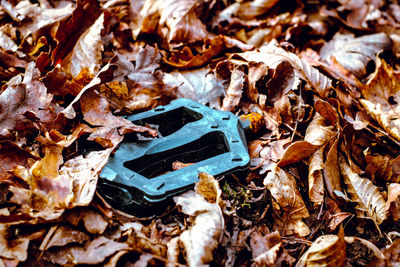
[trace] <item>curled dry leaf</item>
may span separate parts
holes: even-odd
[[[318,113],[315,113],[313,119],[308,126],[306,132],[304,140],[309,142],[311,144],[320,146],[316,152],[311,155],[309,163],[309,173],[308,177],[309,183],[309,196],[311,201],[315,203],[320,204],[324,201],[324,186],[323,171],[325,166],[324,163],[324,152],[325,146],[332,138],[335,134],[334,131],[334,127],[327,122],[327,120]]]
[[[194,100],[202,104],[209,104],[209,106],[213,108],[220,109],[221,105],[220,101],[221,102],[220,98],[224,95],[224,87],[221,81],[217,79],[215,74],[207,67],[204,67],[199,69],[183,71],[174,71],[169,73],[165,73],[163,77],[163,82],[170,87],[177,87],[177,97],[188,98]]]
[[[106,98],[94,91],[86,91],[80,99],[81,108],[85,121],[94,126],[101,126],[94,129],[94,132],[89,136],[89,140],[94,140],[107,147],[115,147],[122,139],[122,135],[117,130],[123,133],[132,132],[144,132],[149,135],[156,136],[157,132],[149,128],[135,125],[130,121],[112,114],[111,109],[106,99]]]
[[[397,221],[400,219],[400,197],[399,199],[400,193],[400,184],[396,183],[391,183],[388,187],[388,197],[386,203],[385,209],[390,211],[394,220]]]
[[[196,9],[199,1],[193,0],[169,0],[165,1],[161,0],[147,0],[144,4],[139,14],[139,18],[136,18],[137,30],[135,30],[134,35],[137,36],[140,32],[145,33],[156,33],[156,30],[164,38],[166,43],[171,44],[188,43],[192,43],[206,39],[210,35],[203,24],[197,16]]]
[[[296,267],[311,266],[318,266],[341,267],[345,266],[346,262],[346,245],[343,228],[341,228],[338,235],[327,235],[319,236],[313,243],[309,249],[305,252],[296,265]]]
[[[55,37],[58,42],[56,47],[52,53],[51,58],[55,64],[57,64],[64,60],[72,51],[79,39],[82,34],[94,23],[101,14],[101,10],[96,0],[86,0],[84,1],[78,1],[75,9],[72,14],[72,17],[60,21]]]
[[[264,180],[264,185],[267,187],[276,203],[274,208],[278,214],[283,213],[281,216],[286,223],[282,223],[288,228],[282,230],[285,232],[294,232],[301,236],[305,236],[309,234],[310,231],[307,226],[302,220],[302,218],[307,218],[309,214],[307,209],[298,189],[295,178],[290,174],[276,165],[271,167],[271,171],[269,172]]]
[[[0,95],[0,136],[8,136],[12,130],[25,130],[33,127],[34,123],[26,117],[26,113],[36,114],[41,109],[45,109],[50,104],[51,96],[47,95],[47,90],[43,83],[39,81],[40,73],[35,67],[35,63],[31,62],[27,66],[23,80],[21,75],[18,75],[13,78],[7,83],[7,87]],[[10,101],[11,98],[14,101]]]
[[[181,48],[177,51],[172,51],[168,58],[164,58],[164,62],[169,65],[175,67],[179,69],[188,69],[202,66],[209,62],[224,50],[226,46],[226,42],[224,36],[219,35],[209,39],[205,39],[204,43],[203,48],[194,55],[190,47],[186,46]]]
[[[220,188],[219,189],[219,184],[217,180],[211,175],[207,173],[201,172],[203,173],[199,173],[199,181],[196,183],[195,188],[195,192],[204,198],[209,202],[211,203],[215,203],[219,204],[221,200],[221,196],[222,192]]]
[[[81,71],[85,67],[89,69],[91,73],[95,74],[100,70],[100,66],[102,59],[102,53],[104,48],[103,43],[101,36],[101,32],[104,27],[104,18],[105,16],[103,12],[97,19],[91,27],[84,32],[77,42],[73,49],[70,61],[68,65],[70,71],[73,76],[77,76]]]
[[[242,96],[244,85],[245,87],[246,77],[244,71],[244,67],[242,66],[237,66],[232,72],[230,83],[228,88],[226,92],[226,95],[223,101],[222,107],[221,109],[225,111],[234,111],[237,107],[239,104],[240,100]]]
[[[236,15],[240,17],[241,19],[248,20],[252,19],[267,12],[279,2],[279,0],[255,0],[257,1],[246,2],[240,3],[240,6]]]
[[[365,218],[369,218],[373,220],[379,231],[379,226],[383,221],[387,219],[388,214],[385,201],[382,196],[378,188],[369,180],[365,178],[361,178],[357,173],[353,171],[345,160],[343,156],[340,156],[339,159],[340,171],[343,177],[345,185],[348,193],[352,201],[356,202],[356,210],[357,216]]]
[[[376,69],[371,78],[364,86],[361,91],[363,99],[359,99],[361,103],[374,119],[393,137],[400,141],[400,92],[398,84],[400,83],[400,72],[396,71],[383,60],[378,58]]]
[[[213,252],[217,247],[221,239],[224,228],[224,220],[221,208],[217,203],[209,203],[204,197],[213,201],[217,201],[220,197],[221,191],[216,180],[211,176],[207,174],[200,174],[200,181],[196,184],[196,188],[199,194],[193,191],[189,191],[177,197],[174,197],[174,201],[182,210],[182,212],[193,217],[193,223],[189,229],[185,231],[178,237],[171,240],[168,249],[168,260],[172,262],[176,262],[177,256],[180,254],[177,241],[181,243],[185,251],[185,258],[189,266],[200,266],[209,263],[213,258]]]
[[[319,149],[319,145],[314,145],[310,143],[307,141],[296,141],[289,145],[286,149],[281,159],[278,163],[277,166],[281,167],[301,161],[309,157],[315,152]]]
[[[331,86],[331,80],[316,69],[304,61],[299,58],[296,54],[286,51],[283,48],[279,47],[276,41],[272,41],[266,46],[262,46],[259,50],[246,52],[237,54],[248,61],[263,62],[270,68],[274,69],[281,62],[285,60],[289,62],[295,70],[296,78],[293,84],[293,88],[291,89],[297,88],[300,79],[307,81],[308,85],[313,89],[320,95],[324,97],[328,93]]]
[[[337,33],[331,41],[324,45],[320,52],[321,57],[326,60],[331,64],[335,61],[353,74],[359,79],[363,78],[368,74],[367,71],[368,64],[375,61],[376,56],[378,52],[389,49],[391,45],[391,39],[384,33],[378,33],[369,35],[365,35],[357,38],[354,38],[353,34],[341,34]]]

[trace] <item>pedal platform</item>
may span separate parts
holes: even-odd
[[[165,106],[160,106],[152,110],[126,117],[130,121],[140,126],[151,125],[158,127],[159,136],[152,139],[141,138],[138,134],[127,134],[100,174],[97,190],[107,202],[115,208],[131,214],[152,214],[165,208],[165,202],[175,195],[192,188],[197,181],[199,172],[205,172],[216,177],[245,170],[249,167],[250,158],[248,153],[244,131],[241,121],[232,113],[223,111],[218,111],[188,99],[178,99]],[[175,170],[172,168],[174,162],[181,163],[187,167]]]

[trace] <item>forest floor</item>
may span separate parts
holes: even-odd
[[[282,0],[109,0],[54,1],[50,0],[1,0],[0,11],[0,266],[60,266],[87,265],[112,266],[400,266],[400,5],[395,0]],[[176,195],[155,214],[150,209],[145,217],[126,207],[123,198],[104,196],[98,176],[123,142],[163,138],[162,131],[153,123],[134,123],[125,116],[153,109],[179,98],[189,98],[216,110],[228,111],[252,121],[253,138],[247,140],[250,161],[248,171],[215,177],[201,172],[195,187]],[[177,171],[176,179],[196,161],[186,157],[166,167],[170,171]],[[200,129],[184,137],[195,140],[201,137]],[[175,114],[172,120],[184,125],[186,117]]]

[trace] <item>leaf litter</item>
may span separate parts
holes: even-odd
[[[139,0],[19,1],[1,0],[0,8],[0,266],[54,265],[157,266],[321,266],[395,266],[399,263],[400,212],[399,47],[400,5],[395,1],[287,1],[265,0],[227,1]],[[252,165],[247,173],[216,178],[202,172],[194,189],[176,196],[164,214],[145,218],[131,216],[114,209],[96,191],[98,176],[110,156],[127,134],[135,133],[147,139],[157,137],[157,131],[148,125],[136,125],[121,117],[151,109],[182,97],[189,98],[216,109],[230,111],[238,115],[256,113],[260,135],[247,142]],[[193,163],[174,162],[173,171]]]

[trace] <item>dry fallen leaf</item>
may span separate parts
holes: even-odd
[[[362,217],[372,219],[380,232],[378,224],[379,225],[387,219],[388,214],[385,208],[386,204],[378,188],[369,180],[365,178],[361,178],[357,173],[353,171],[345,160],[343,156],[340,156],[339,159],[340,171],[344,179],[347,191],[351,200],[356,203],[356,215]]]
[[[295,178],[290,174],[276,165],[271,167],[271,171],[267,175],[264,180],[264,184],[268,189],[276,202],[274,208],[278,214],[282,213],[281,217],[286,228],[282,230],[286,233],[295,233],[300,236],[304,236],[308,235],[310,231],[306,224],[301,219],[310,216],[298,189]]]
[[[389,49],[391,42],[390,38],[385,33],[376,33],[378,34],[366,35],[356,38],[355,39],[353,34],[336,34],[331,41],[324,45],[320,52],[321,57],[331,63],[333,59],[342,66],[360,79],[364,78],[367,74],[368,64],[375,61],[376,55],[381,51]]]
[[[277,42],[272,41],[266,46],[262,46],[259,50],[246,52],[237,54],[248,61],[261,62],[265,63],[268,67],[274,69],[281,62],[285,60],[289,62],[295,70],[295,80],[293,83],[293,89],[297,88],[300,79],[307,81],[308,85],[320,95],[325,97],[331,87],[331,80],[316,69],[300,59],[296,54],[286,51],[282,48],[278,46]]]
[[[224,98],[221,110],[228,111],[234,111],[237,107],[240,101],[243,91],[243,89],[245,85],[245,77],[244,68],[241,66],[237,66],[232,72],[230,83],[228,89],[227,89],[225,98]]]
[[[313,243],[309,249],[305,252],[296,265],[296,267],[309,266],[345,266],[346,262],[346,246],[343,228],[341,228],[338,235],[327,235],[319,236]]]
[[[399,93],[400,73],[387,64],[384,60],[378,58],[376,70],[361,91],[363,99],[359,99],[361,103],[374,119],[392,136],[398,140],[400,140],[400,119],[399,121],[400,113],[400,97]]]
[[[222,82],[216,78],[216,75],[210,71],[208,67],[203,67],[203,68],[191,70],[181,71],[174,71],[169,73],[165,73],[163,77],[163,82],[171,87],[177,87],[177,96],[183,98],[188,98],[196,101],[204,105],[209,103],[209,106],[213,108],[220,109],[221,105],[221,99],[224,94],[224,86]]]
[[[186,262],[190,266],[199,266],[209,263],[213,258],[213,251],[217,248],[223,233],[225,225],[221,208],[217,202],[211,203],[206,200],[203,196],[214,201],[218,201],[221,191],[219,188],[218,183],[213,177],[206,174],[201,174],[200,182],[196,186],[198,193],[193,191],[189,191],[177,197],[173,197],[176,204],[181,208],[183,213],[192,216],[193,222],[190,228],[182,233],[179,237],[171,240],[171,244],[168,249],[169,261],[176,262],[176,256],[180,253],[177,242],[181,243],[184,249]]]

